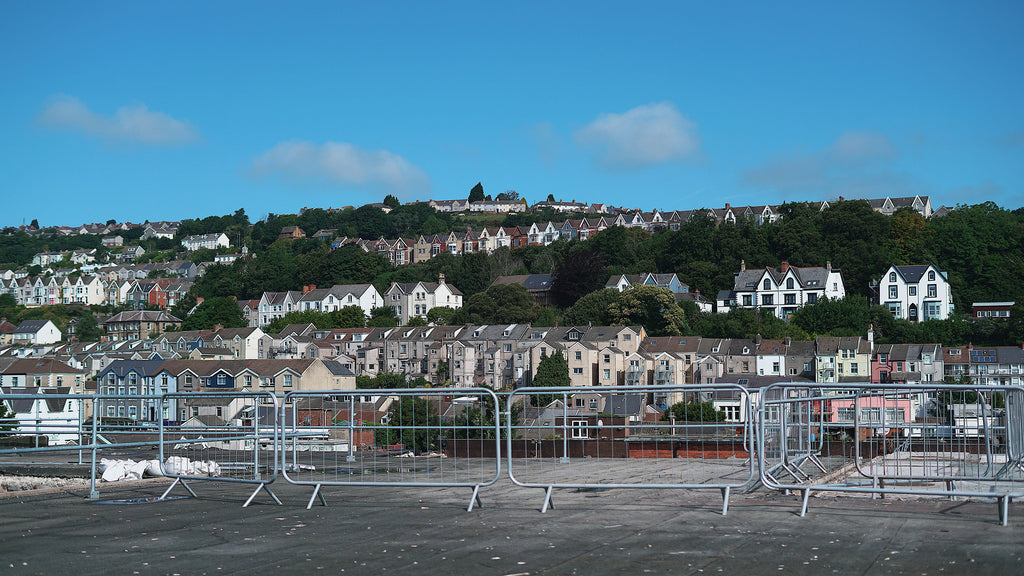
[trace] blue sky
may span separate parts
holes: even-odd
[[[137,222],[226,214],[242,207],[255,220],[267,214],[377,202],[390,192],[403,200],[464,198],[478,180],[491,195],[513,189],[533,203],[547,196],[661,210],[860,197],[930,195],[934,206],[991,201],[1009,209],[1024,205],[1024,43],[1019,30],[1024,14],[1022,2],[637,2],[418,2],[44,2],[11,0],[0,4],[0,225],[17,225],[37,217],[42,225],[75,225],[112,218]]]

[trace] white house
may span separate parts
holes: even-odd
[[[19,324],[12,335],[14,344],[29,345],[49,344],[59,342],[62,336],[61,332],[51,320],[25,320]]]
[[[320,289],[312,288],[305,291],[296,302],[296,308],[303,311],[312,310],[327,313],[336,311],[349,306],[359,306],[367,317],[373,309],[384,305],[384,299],[372,284],[357,284],[355,285],[336,285],[326,289]]]
[[[747,269],[741,260],[741,271],[735,274],[734,289],[726,298],[719,294],[719,312],[727,311],[730,306],[723,306],[722,302],[733,302],[735,307],[761,309],[782,318],[788,318],[800,306],[813,303],[822,298],[839,299],[845,297],[845,288],[840,270],[831,268],[831,261],[824,267],[801,267],[791,266],[784,260],[779,268]]]
[[[39,387],[5,387],[0,390],[0,403],[6,404],[14,415],[18,432],[26,434],[45,435],[51,444],[61,444],[74,442],[78,439],[79,425],[82,415],[80,411],[82,400],[75,398],[67,398],[67,395],[75,393],[68,387],[45,388]]]
[[[436,307],[449,307],[455,309],[461,308],[463,304],[463,294],[455,287],[445,282],[444,274],[441,274],[437,283],[429,282],[405,283],[393,283],[384,294],[384,305],[391,306],[403,325],[408,323],[410,317],[416,316],[424,318],[429,310]]]
[[[917,265],[897,266],[893,265],[888,269],[879,282],[878,300],[881,305],[886,306],[895,317],[909,320],[915,322],[932,319],[947,319],[954,308],[951,291],[946,272],[940,271],[933,265]]]
[[[216,249],[219,247],[229,247],[230,243],[229,238],[223,233],[209,233],[211,234],[194,235],[184,238],[181,242],[187,251],[195,251],[203,248]]]

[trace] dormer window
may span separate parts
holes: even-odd
[[[772,289],[771,288],[771,284],[770,280],[766,278],[763,283],[763,289],[768,290]]]
[[[928,280],[930,281],[934,281],[935,279],[935,272],[933,271],[929,271],[928,274]]]
[[[889,275],[889,282],[896,282],[896,274],[895,272],[891,272]]]

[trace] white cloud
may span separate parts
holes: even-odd
[[[53,129],[77,131],[87,135],[110,141],[124,142],[151,145],[180,145],[199,140],[201,135],[194,127],[187,123],[158,112],[150,111],[143,103],[120,107],[113,116],[105,116],[95,113],[79,100],[70,96],[61,96],[56,98],[43,110],[38,119],[41,124]]]
[[[604,114],[574,133],[577,142],[584,147],[595,149],[601,162],[611,167],[622,168],[636,168],[683,160],[694,156],[699,152],[701,143],[696,124],[687,119],[669,101],[636,107],[622,114]]]
[[[775,158],[758,167],[746,170],[741,179],[744,184],[756,187],[774,189],[784,194],[813,192],[818,194],[845,195],[860,197],[867,195],[911,195],[920,192],[920,186],[905,174],[894,172],[890,166],[899,156],[899,151],[886,135],[866,132],[846,132],[828,146],[809,152],[797,152]]]
[[[325,182],[346,187],[368,187],[398,194],[423,191],[429,188],[429,178],[425,173],[402,157],[386,150],[367,151],[344,142],[327,142],[319,146],[308,141],[294,140],[280,143],[260,155],[254,160],[253,169],[256,174],[272,174],[277,173],[295,178]]]

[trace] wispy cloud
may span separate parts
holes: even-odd
[[[746,170],[741,177],[742,183],[749,186],[774,189],[784,194],[813,192],[836,195],[847,194],[852,196],[868,194],[896,195],[902,192],[913,192],[920,186],[908,175],[894,171],[891,166],[901,153],[886,135],[866,132],[846,132],[829,145],[815,151],[790,153],[773,159],[760,166]]]
[[[75,131],[110,142],[118,142],[148,145],[181,145],[200,140],[201,137],[197,129],[187,122],[181,121],[159,112],[150,111],[144,104],[139,103],[121,107],[111,116],[104,116],[91,110],[79,100],[70,96],[58,96],[50,102],[37,119],[40,124],[51,129]]]
[[[280,143],[257,157],[253,163],[254,173],[263,175],[278,174],[298,179],[324,182],[345,187],[367,187],[399,194],[419,192],[429,189],[429,178],[424,172],[399,155],[385,150],[368,151],[345,142],[327,142],[321,145],[299,140]]]
[[[621,114],[610,113],[602,115],[574,133],[575,140],[583,147],[595,150],[598,158],[604,165],[614,168],[638,168],[683,160],[695,156],[700,150],[701,143],[696,124],[685,118],[670,101],[639,106]]]

